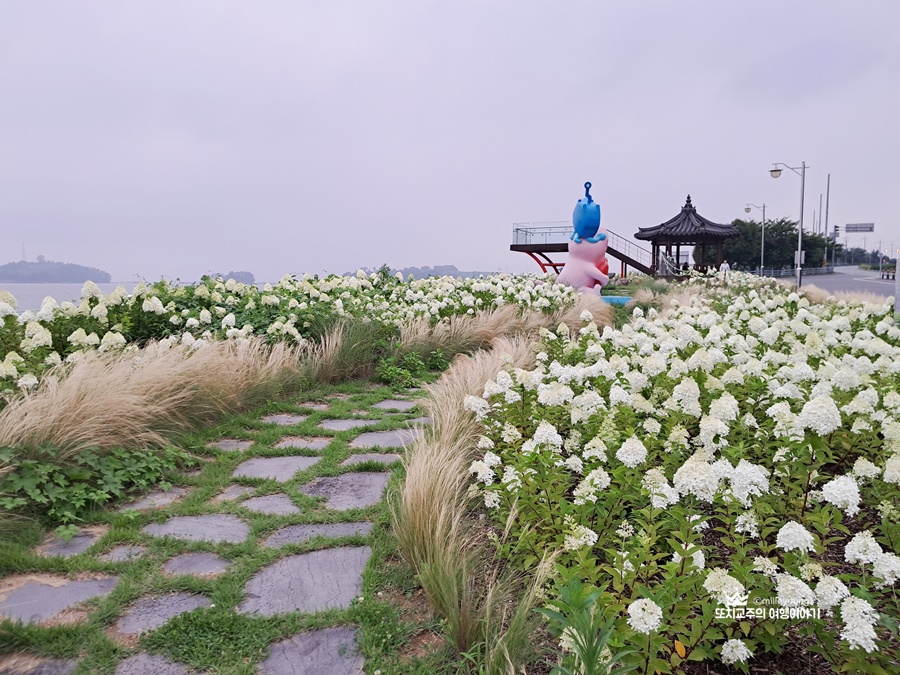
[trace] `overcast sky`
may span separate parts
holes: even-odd
[[[249,270],[264,282],[288,273],[345,272],[361,267],[456,264],[462,270],[538,271],[524,254],[508,252],[513,222],[567,220],[588,179],[608,229],[625,236],[675,216],[689,192],[701,215],[721,223],[743,216],[746,202],[766,203],[769,218],[799,217],[800,179],[788,170],[776,181],[767,174],[772,162],[807,163],[806,220],[810,224],[831,173],[830,223],[875,222],[866,247],[900,248],[900,39],[900,3],[895,0],[614,1],[367,0],[141,1],[6,1],[0,7],[0,263],[20,259],[23,242],[28,255],[104,268],[119,282],[166,277],[192,281],[211,271]]]

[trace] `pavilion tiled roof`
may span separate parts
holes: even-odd
[[[739,230],[735,225],[714,223],[698,214],[688,195],[684,206],[679,214],[673,218],[659,225],[645,228],[639,228],[639,232],[635,235],[635,239],[651,241],[658,243],[707,243],[719,241],[728,238],[739,236]]]

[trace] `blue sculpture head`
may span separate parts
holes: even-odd
[[[584,183],[585,191],[585,197],[577,201],[572,218],[574,231],[570,238],[578,244],[582,238],[594,243],[606,237],[605,233],[597,234],[601,220],[601,213],[599,205],[592,198],[590,194],[591,182]]]

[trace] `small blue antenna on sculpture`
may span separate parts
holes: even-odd
[[[587,181],[584,185],[585,191],[585,197],[577,201],[572,218],[574,230],[569,239],[579,244],[584,239],[592,244],[607,238],[605,233],[598,233],[601,220],[601,213],[599,205],[594,201],[590,194],[591,183]]]

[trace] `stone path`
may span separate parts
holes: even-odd
[[[236,547],[251,545],[275,550],[276,559],[261,568],[250,569],[239,605],[228,610],[247,616],[264,617],[347,608],[362,592],[362,573],[373,551],[366,543],[373,527],[368,509],[378,504],[391,477],[390,467],[401,459],[400,449],[417,438],[431,419],[420,417],[408,421],[411,427],[392,431],[365,431],[346,441],[335,441],[335,435],[381,424],[380,419],[337,419],[329,405],[345,399],[335,395],[326,403],[298,403],[303,414],[281,413],[260,418],[267,425],[295,427],[273,442],[244,438],[224,438],[209,444],[215,460],[187,479],[192,486],[203,485],[204,468],[225,464],[232,481],[214,488],[180,487],[154,491],[115,510],[125,516],[143,518],[145,523],[133,541],[107,541],[107,526],[86,527],[68,542],[51,537],[33,551],[44,557],[93,556],[111,572],[83,578],[44,574],[18,575],[0,580],[0,616],[29,623],[52,624],[68,613],[86,620],[96,603],[116,588],[120,577],[113,571],[151,559],[164,577],[193,576],[213,584],[240,569],[241,557]],[[257,664],[258,673],[269,675],[312,673],[324,675],[357,675],[364,665],[357,647],[357,626],[337,625],[303,632],[270,645],[268,656]],[[126,647],[133,650],[139,635],[160,629],[174,617],[187,612],[219,611],[205,592],[155,592],[130,600],[108,624],[108,634],[118,640],[133,637]],[[172,675],[198,672],[159,654],[135,652],[117,664],[116,675]],[[0,659],[0,675],[70,673],[78,665],[76,660],[42,659],[24,653]],[[417,407],[416,400],[388,399],[357,413],[392,419]],[[199,501],[194,492],[206,489]]]

